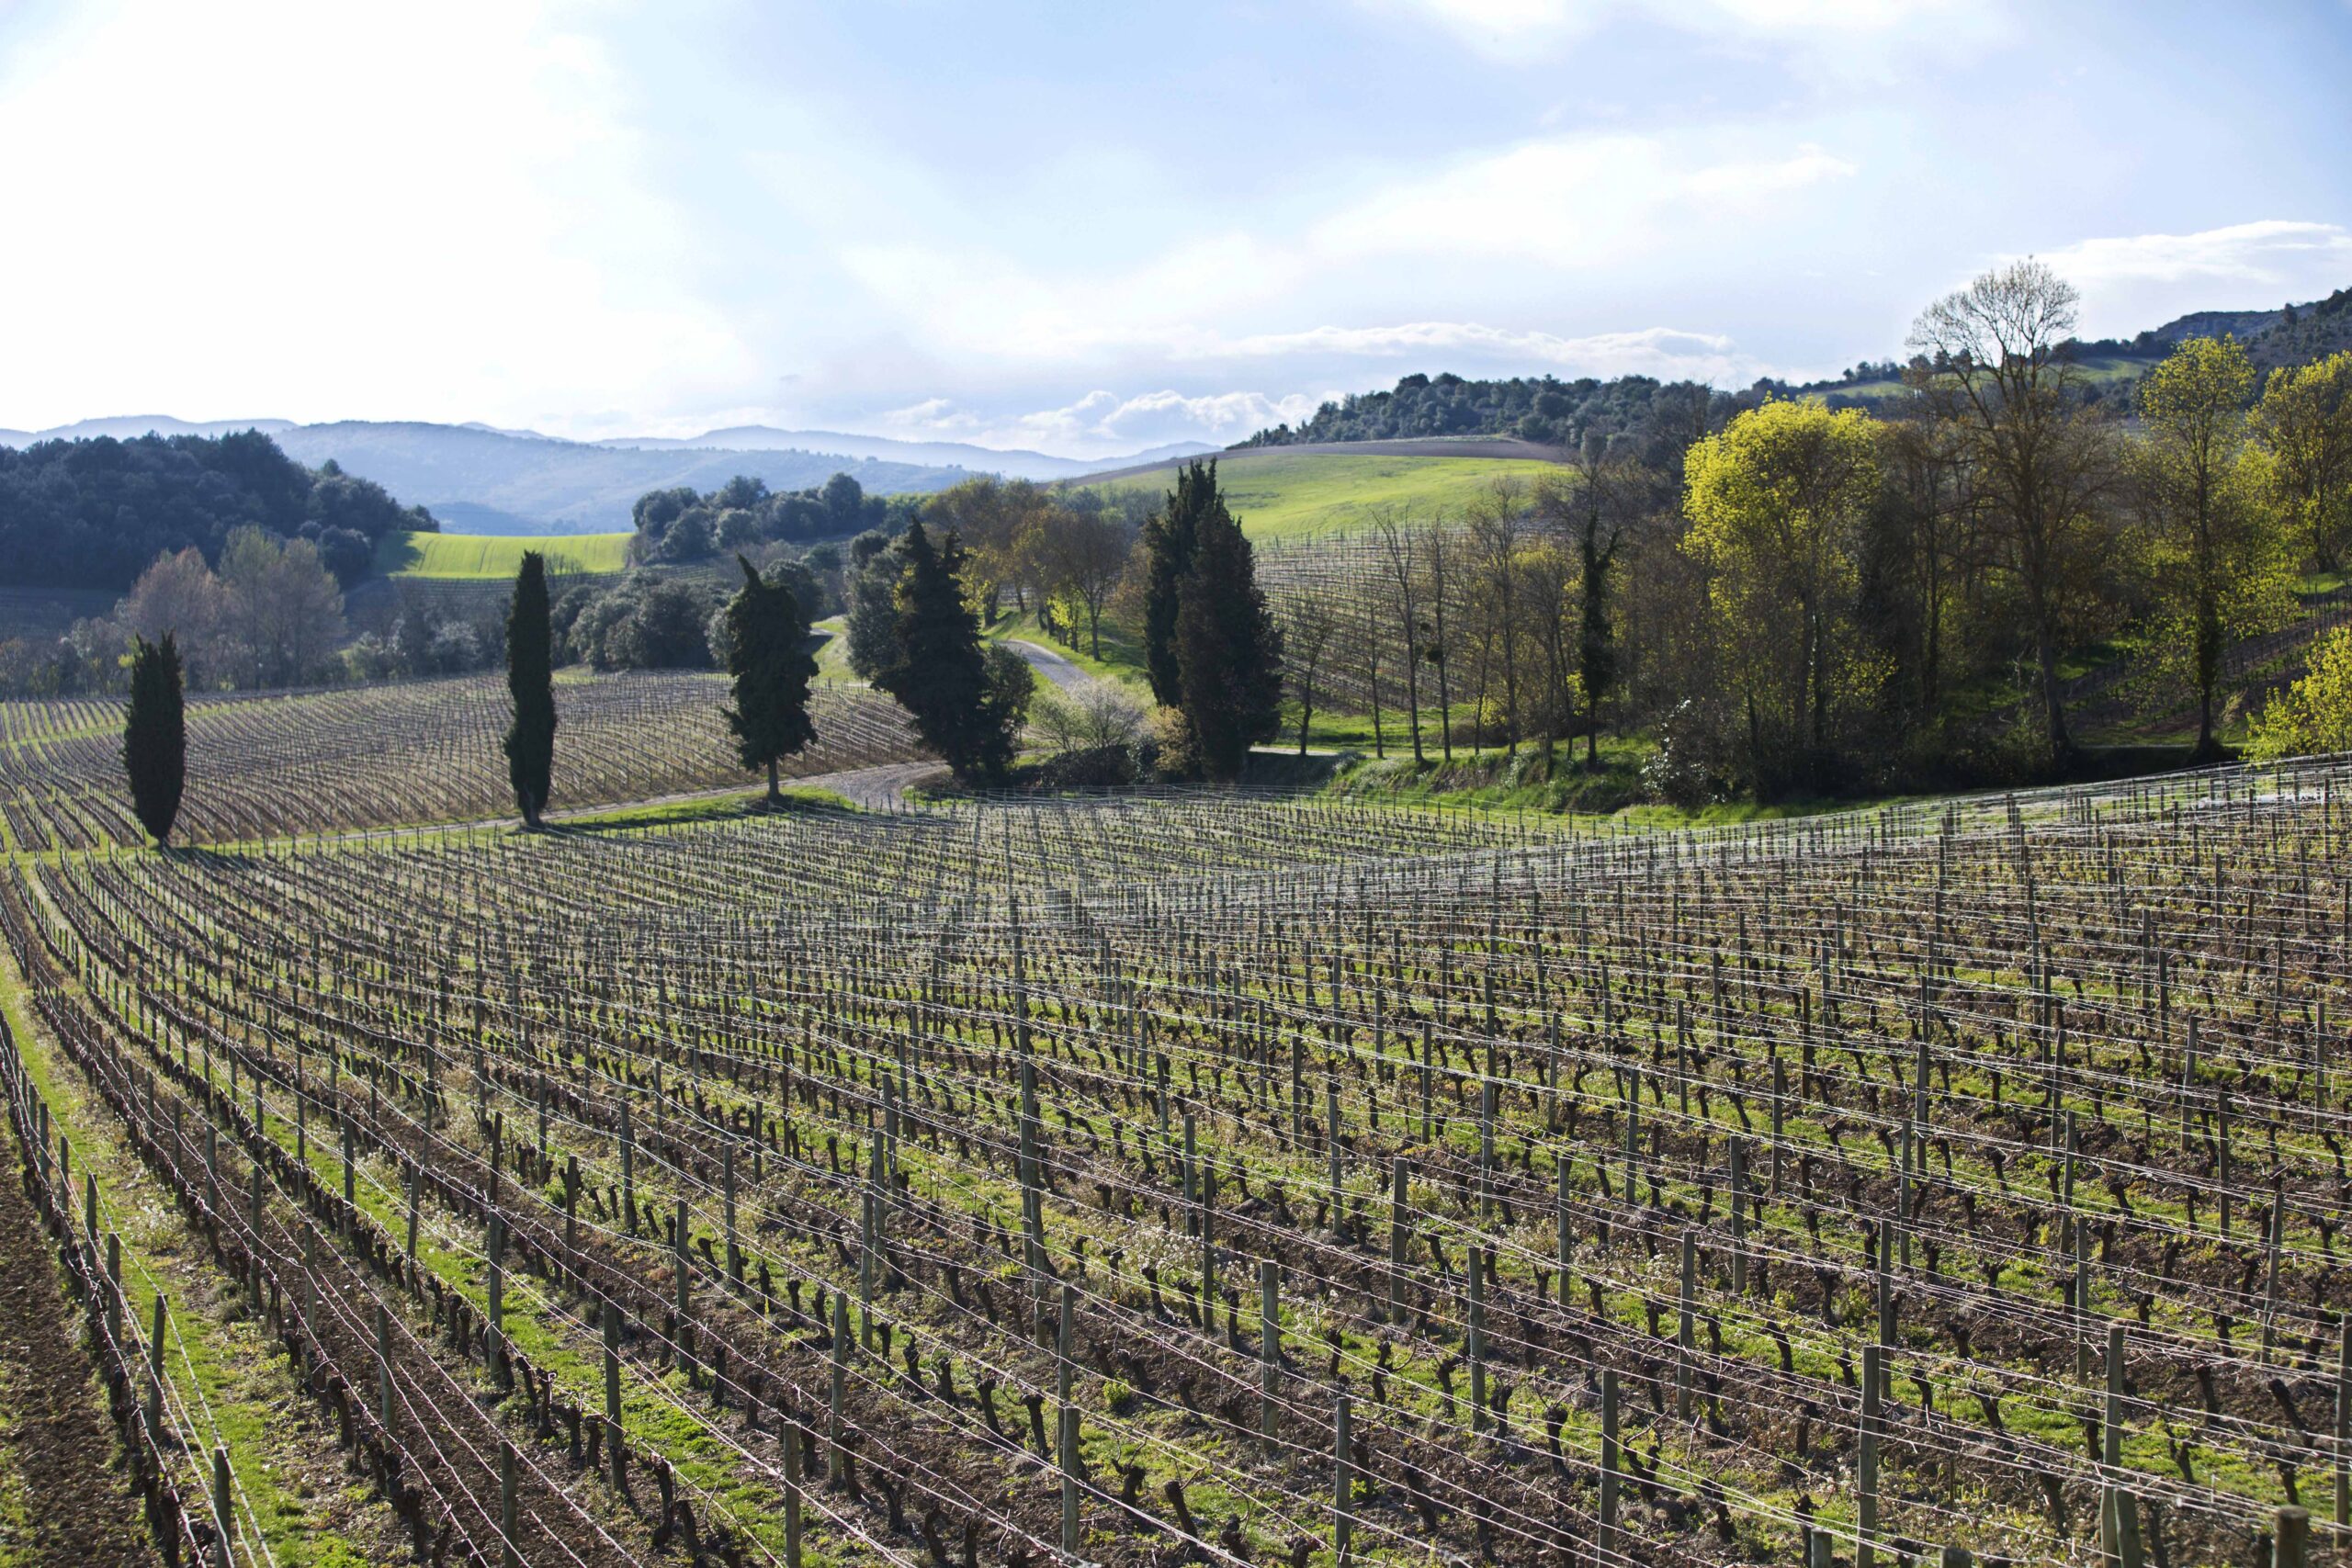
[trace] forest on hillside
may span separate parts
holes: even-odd
[[[1407,375],[1391,389],[1353,394],[1322,404],[1309,419],[1258,431],[1236,446],[1248,447],[1444,436],[1512,436],[1544,445],[1574,445],[1590,429],[1623,431],[1649,422],[1654,409],[1709,401],[1718,421],[1767,397],[1816,396],[1834,408],[1875,400],[1935,370],[1929,357],[1916,354],[1906,360],[1862,361],[1831,380],[1802,384],[1767,378],[1738,392],[1724,392],[1690,381],[1665,383],[1643,375],[1564,380],[1551,376],[1478,379],[1446,372]],[[2343,288],[2320,300],[2275,311],[2202,311],[2123,339],[2071,340],[2059,347],[2078,364],[2118,364],[2120,375],[2083,385],[2080,395],[2092,401],[2113,398],[2128,412],[2131,389],[2138,378],[2189,336],[2235,335],[2258,370],[2304,365],[2352,345],[2352,288]]]
[[[266,434],[248,431],[214,437],[186,435],[44,441],[21,449],[0,446],[0,579],[15,586],[126,590],[157,558],[193,547],[216,567],[233,531],[249,526],[281,540],[309,540],[332,575],[346,586],[368,572],[376,541],[392,530],[435,531],[438,524],[423,507],[404,507],[379,484],[345,472],[332,459],[315,470],[289,459]]]

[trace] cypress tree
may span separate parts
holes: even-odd
[[[748,560],[738,555],[746,581],[728,604],[725,618],[726,667],[732,679],[733,705],[725,710],[726,719],[736,739],[738,758],[747,769],[766,768],[769,804],[780,802],[777,768],[780,758],[798,753],[817,737],[808,710],[809,684],[819,669],[807,646],[811,630],[808,615],[787,582],[763,581]]]
[[[511,600],[506,627],[508,682],[514,711],[503,745],[516,801],[527,829],[537,830],[548,798],[557,716],[552,691],[551,634],[544,558],[540,551],[525,552]]]
[[[1254,554],[1249,541],[1220,502],[1200,517],[1192,567],[1182,582],[1177,635],[1183,712],[1198,745],[1204,770],[1214,779],[1238,777],[1251,745],[1273,739],[1280,720],[1283,637],[1254,576]]]
[[[919,735],[963,779],[999,777],[1009,768],[1032,688],[1031,671],[1010,649],[982,648],[976,616],[966,601],[961,575],[965,554],[953,532],[935,548],[919,520],[911,525],[899,547],[903,558],[889,663],[875,678],[875,684],[893,695],[909,713]]]
[[[1177,644],[1182,583],[1192,568],[1202,522],[1210,515],[1230,518],[1217,487],[1216,464],[1194,459],[1178,470],[1176,490],[1168,495],[1162,508],[1147,521],[1142,535],[1146,564],[1143,641],[1147,673],[1155,699],[1164,706],[1182,705],[1182,679]]]
[[[182,666],[174,634],[165,633],[158,643],[150,643],[142,637],[135,639],[126,719],[123,755],[135,816],[158,846],[167,845],[184,794],[187,752]]]

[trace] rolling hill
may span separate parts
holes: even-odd
[[[1498,479],[1531,483],[1556,463],[1556,450],[1509,439],[1460,442],[1429,440],[1355,444],[1344,446],[1278,447],[1230,451],[1218,457],[1218,475],[1227,503],[1254,541],[1346,533],[1365,526],[1379,507],[1395,504],[1415,517],[1458,511]],[[1180,459],[1124,470],[1085,482],[1109,489],[1161,492],[1172,487]]]

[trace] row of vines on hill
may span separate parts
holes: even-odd
[[[502,679],[485,676],[336,691],[192,699],[188,706],[189,782],[179,830],[188,841],[219,842],[296,832],[497,817],[512,812],[514,796],[499,746],[510,709]],[[646,673],[560,682],[554,794],[556,806],[601,804],[746,783],[721,716],[727,684],[714,674]],[[121,702],[92,698],[0,705],[0,815],[16,847],[35,851],[141,841],[121,786]],[[826,685],[811,694],[818,742],[784,769],[796,778],[921,755],[901,709],[862,687]]]

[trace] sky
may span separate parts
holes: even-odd
[[[1995,0],[1289,0],[1030,3],[405,0],[401,4],[0,0],[0,162],[10,194],[0,238],[0,427],[33,430],[95,416],[472,421],[583,439],[761,423],[1101,456],[1184,439],[1223,442],[1410,373],[1808,379],[1895,354],[1920,308],[1991,265],[2039,254],[2082,289],[2084,335],[2128,334],[2190,310],[2275,308],[2352,283],[2352,0],[2234,5]]]

